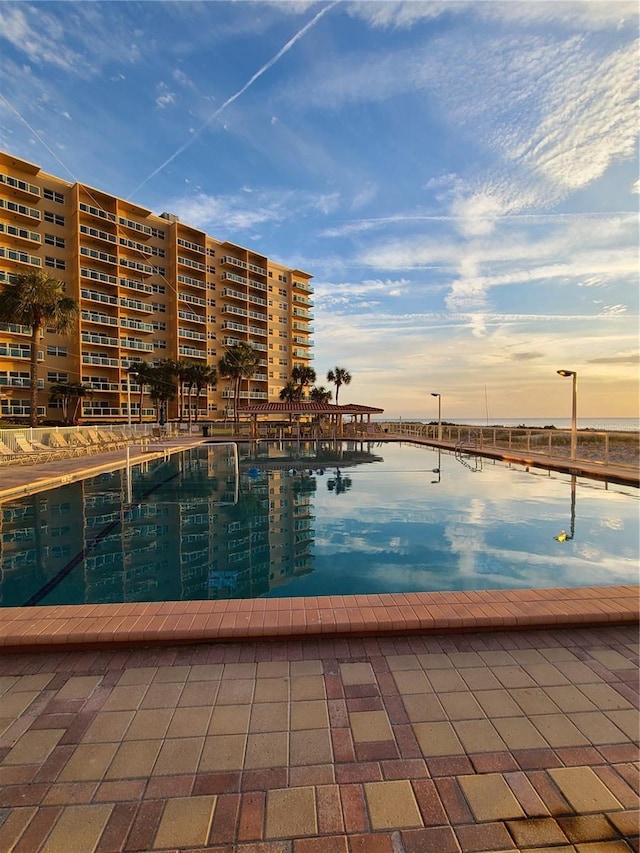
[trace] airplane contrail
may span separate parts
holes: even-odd
[[[222,113],[222,111],[236,100],[258,79],[267,71],[305,35],[324,15],[340,2],[340,0],[334,0],[319,12],[280,49],[276,55],[259,69],[248,81],[244,86],[226,100],[192,135],[187,142],[181,146],[166,160],[149,175],[128,197],[129,199],[189,147],[207,126]]]

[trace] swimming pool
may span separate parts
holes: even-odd
[[[1,583],[0,606],[180,600],[448,590],[625,584],[638,582],[638,489],[446,453],[409,444],[349,444],[317,450],[311,445],[240,447],[240,472],[236,478],[230,449],[207,445],[133,469],[130,504],[126,472],[118,471],[3,504],[0,508]]]

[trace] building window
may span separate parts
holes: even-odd
[[[65,270],[66,266],[65,261],[63,260],[47,256],[45,258],[45,266],[53,268]]]
[[[58,203],[64,203],[64,195],[61,194],[51,189],[45,188],[43,190],[43,196],[45,199],[54,201]]]
[[[56,246],[60,248],[65,248],[65,239],[54,235],[49,234],[45,234],[44,239],[44,244]]]
[[[64,216],[56,214],[52,212],[48,211],[44,211],[44,220],[59,226],[64,226],[65,222]]]
[[[64,372],[49,371],[47,374],[47,382],[54,384],[61,384],[68,383],[69,379],[68,373]]]
[[[47,355],[51,356],[62,357],[66,357],[68,354],[68,348],[59,346],[47,346]]]

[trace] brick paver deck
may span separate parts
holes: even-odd
[[[208,850],[247,853],[419,853],[556,850],[566,853],[620,853],[639,849],[638,752],[638,631],[632,626],[416,636],[238,642],[173,647],[8,654],[0,658],[0,851],[8,853]]]

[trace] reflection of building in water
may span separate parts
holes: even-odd
[[[64,487],[55,491],[36,494],[20,500],[4,503],[0,509],[0,606],[16,606],[24,604],[34,592],[45,586],[83,547],[83,507],[82,494],[70,487]],[[84,602],[82,597],[77,603]]]
[[[287,583],[294,577],[311,572],[313,568],[312,547],[314,538],[312,500],[316,485],[314,477],[303,474],[297,474],[293,476],[282,470],[272,470],[269,478],[270,506],[270,537],[271,565],[269,577],[269,588],[273,589]]]
[[[238,504],[225,508],[223,522],[219,527],[219,545],[209,573],[209,596],[213,598],[238,597],[257,597],[301,574],[312,571],[311,547],[313,539],[311,497],[316,484],[311,478],[293,477],[281,470],[272,470],[256,476],[243,476]]]
[[[0,510],[0,605],[105,603],[138,601],[257,597],[313,569],[315,477],[304,469],[292,476],[286,468],[261,471],[258,476],[240,475],[240,489],[231,455],[212,445],[133,469],[133,503],[128,506],[126,471],[117,471],[6,504]]]

